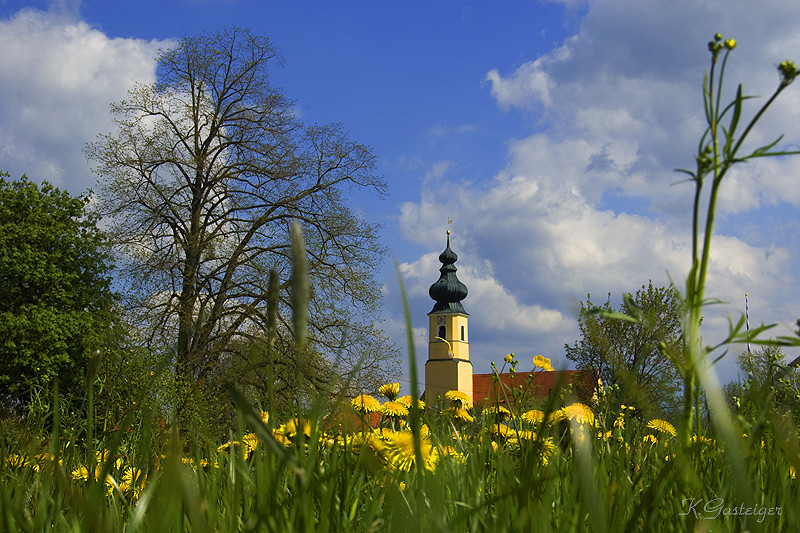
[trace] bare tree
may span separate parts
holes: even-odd
[[[191,382],[202,386],[220,363],[234,339],[263,337],[266,327],[266,302],[268,271],[277,271],[281,298],[278,333],[289,331],[288,290],[291,270],[288,231],[291,220],[299,221],[305,234],[312,296],[310,303],[309,339],[316,352],[329,355],[335,352],[351,368],[362,350],[348,330],[373,331],[371,315],[379,306],[379,289],[372,275],[382,252],[376,227],[348,208],[344,195],[355,189],[368,189],[382,195],[386,184],[375,173],[375,157],[367,147],[351,141],[338,125],[305,127],[297,120],[290,101],[269,82],[268,67],[281,58],[267,39],[237,27],[212,34],[182,38],[175,48],[161,52],[157,60],[157,83],[132,87],[127,99],[111,106],[117,128],[114,134],[101,136],[87,147],[87,156],[96,163],[95,172],[102,181],[101,210],[113,219],[112,237],[125,253],[133,307],[148,327],[151,342],[163,341],[176,352],[176,370]],[[382,368],[374,378],[386,378],[397,353],[388,347],[366,363]]]

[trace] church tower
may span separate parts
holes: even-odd
[[[429,402],[451,390],[459,390],[473,397],[473,368],[469,356],[468,331],[468,315],[461,303],[468,293],[467,288],[456,276],[457,269],[454,264],[459,257],[450,248],[450,231],[447,230],[447,248],[439,255],[439,260],[442,264],[440,278],[429,288],[429,295],[436,302],[429,315],[429,355],[425,367],[425,399]]]

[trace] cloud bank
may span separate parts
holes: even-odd
[[[705,45],[717,30],[739,42],[728,67],[728,79],[744,82],[746,94],[769,95],[778,84],[777,63],[800,53],[800,4],[778,1],[762,7],[743,1],[727,3],[721,12],[718,1],[648,3],[622,0],[610,2],[589,2],[579,32],[550,53],[523,63],[513,72],[488,71],[485,78],[500,112],[521,114],[530,121],[530,136],[508,140],[507,164],[483,183],[466,182],[440,161],[436,179],[426,179],[418,200],[402,205],[400,223],[405,238],[434,250],[444,248],[445,215],[453,218],[453,246],[464,262],[458,276],[472,290],[464,305],[471,314],[471,346],[477,372],[485,372],[489,361],[499,361],[507,351],[533,355],[544,352],[564,367],[564,344],[577,340],[576,310],[589,292],[600,302],[610,290],[617,302],[623,292],[634,292],[651,279],[659,285],[674,280],[680,290],[690,264],[690,222],[693,188],[673,169],[693,166],[692,154],[703,129],[701,82],[709,57]],[[800,204],[800,159],[787,158],[750,162],[730,175],[720,198],[708,293],[731,304],[709,307],[704,336],[719,341],[726,332],[726,315],[744,311],[744,293],[749,292],[751,321],[792,323],[800,313],[792,291],[798,285],[797,208]],[[751,140],[751,149],[784,133],[790,148],[800,142],[800,90],[793,86],[761,123]],[[436,279],[436,255],[428,254],[402,265],[412,295],[424,299],[424,289]],[[723,382],[735,376],[735,353],[719,366]],[[775,219],[783,222],[776,233]]]
[[[0,152],[1,170],[7,171],[14,180],[25,173],[35,181],[46,180],[75,194],[93,186],[95,181],[83,154],[83,145],[99,133],[112,130],[108,104],[121,100],[135,83],[152,83],[155,78],[154,58],[158,49],[168,43],[128,39],[111,39],[99,30],[76,18],[72,11],[54,7],[50,13],[28,8],[0,22],[0,91],[3,95],[0,101]]]

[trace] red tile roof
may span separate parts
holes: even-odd
[[[592,370],[560,370],[562,371],[516,372],[513,382],[509,373],[499,374],[500,382],[495,382],[492,374],[473,374],[473,399],[475,403],[494,403],[499,396],[500,403],[506,403],[506,399],[511,397],[510,390],[512,386],[521,386],[527,398],[545,397],[557,388],[559,382],[563,386],[571,383],[575,392],[578,397],[585,400],[593,393],[597,380],[597,372]]]

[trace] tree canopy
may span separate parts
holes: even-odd
[[[672,408],[679,390],[677,369],[664,353],[680,354],[682,350],[682,310],[680,300],[672,287],[654,287],[651,281],[647,286],[643,286],[633,295],[626,295],[626,301],[620,305],[619,311],[639,316],[637,321],[621,319],[613,315],[610,292],[605,303],[600,308],[592,303],[590,294],[581,305],[579,324],[581,339],[572,346],[565,344],[566,355],[580,369],[596,368],[605,386],[619,388],[619,402],[633,404],[642,410],[656,412]]]
[[[83,385],[87,361],[93,351],[102,346],[105,332],[111,321],[111,311],[114,299],[110,284],[111,261],[105,247],[105,236],[97,227],[97,216],[87,212],[89,195],[74,197],[44,181],[40,187],[24,176],[15,182],[0,177],[0,315],[0,396],[12,405],[26,403],[35,388],[45,386],[48,396],[53,382],[58,381],[62,393],[75,392]]]
[[[176,371],[201,387],[221,368],[235,368],[226,358],[240,356],[243,341],[261,339],[267,331],[267,281],[270,270],[277,272],[279,299],[277,332],[285,341],[272,346],[289,346],[291,256],[288,229],[293,220],[299,222],[305,235],[311,290],[308,337],[314,350],[346,372],[362,361],[376,371],[360,377],[368,384],[386,378],[395,368],[396,352],[383,341],[383,349],[365,351],[364,339],[384,338],[374,327],[372,317],[379,305],[380,292],[373,275],[383,252],[378,240],[378,225],[366,221],[347,204],[348,192],[365,189],[382,195],[386,184],[375,172],[375,157],[367,147],[351,140],[339,125],[305,126],[298,119],[290,100],[270,83],[269,68],[281,59],[269,40],[244,29],[232,28],[213,34],[182,38],[175,48],[161,52],[157,60],[157,82],[132,88],[127,99],[112,106],[117,132],[101,136],[86,149],[102,182],[102,211],[112,217],[111,237],[119,248],[139,324],[146,325],[150,341],[176,351]]]

